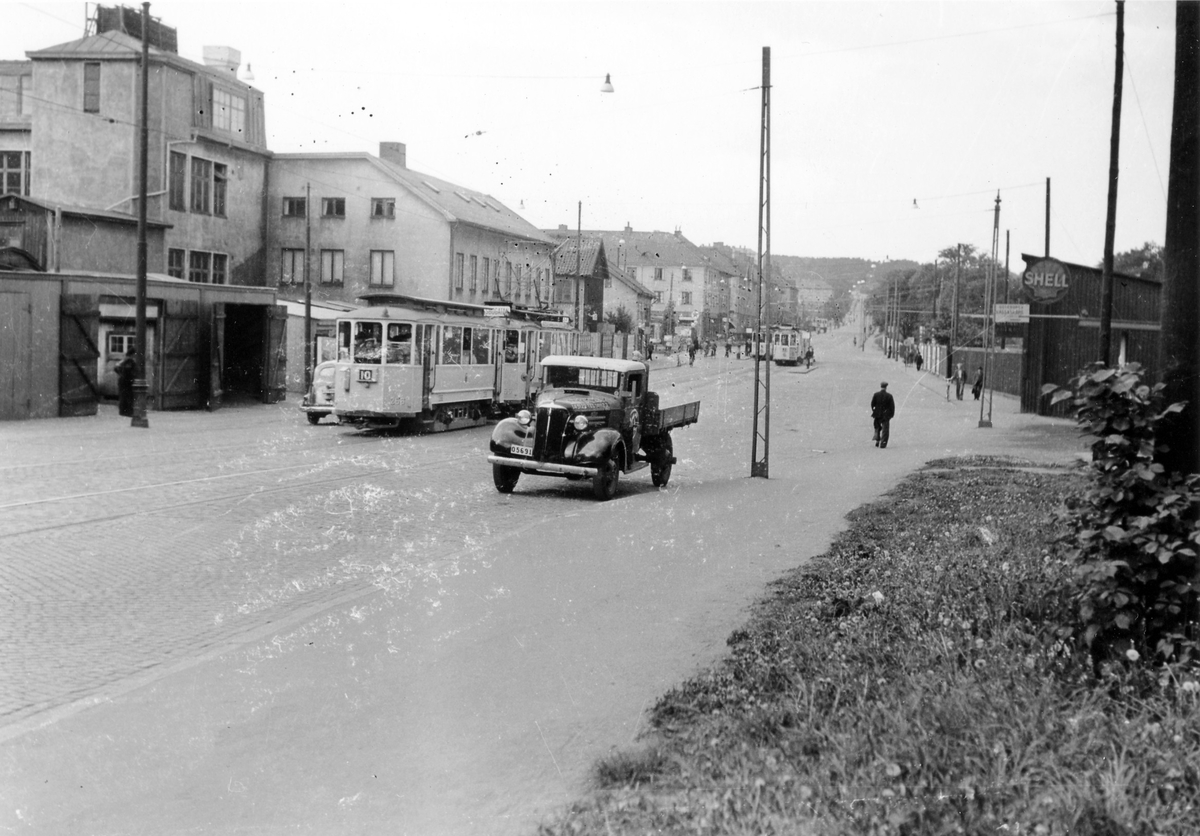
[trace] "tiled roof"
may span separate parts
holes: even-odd
[[[53,58],[68,57],[72,58],[125,56],[131,53],[140,54],[142,48],[141,41],[127,34],[116,31],[110,31],[37,50],[25,52],[31,58]],[[158,56],[167,54],[151,46],[149,50],[152,55]]]
[[[395,164],[386,160],[371,158],[428,203],[440,209],[449,221],[466,223],[539,243],[553,243],[551,238],[490,195],[463,187]]]

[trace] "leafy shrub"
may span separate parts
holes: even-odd
[[[1043,394],[1053,394],[1054,403],[1072,397],[1077,423],[1083,432],[1094,437],[1091,487],[1074,505],[1068,557],[1077,564],[1076,604],[1081,638],[1090,651],[1094,666],[1121,656],[1134,661],[1142,657],[1189,663],[1200,661],[1198,634],[1197,548],[1200,544],[1197,522],[1200,503],[1200,476],[1169,473],[1154,459],[1163,449],[1156,441],[1156,427],[1165,416],[1183,409],[1182,402],[1164,406],[1163,384],[1150,386],[1142,382],[1140,365],[1132,363],[1115,370],[1095,362],[1064,387],[1044,385]]]

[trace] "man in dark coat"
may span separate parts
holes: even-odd
[[[122,360],[116,365],[115,370],[118,380],[118,405],[119,415],[128,417],[134,415],[133,405],[134,401],[133,388],[134,379],[137,371],[136,354],[135,350],[130,349]]]
[[[871,400],[871,410],[874,426],[874,436],[875,446],[886,449],[889,438],[890,421],[895,413],[895,406],[893,397],[887,390],[888,382],[882,382],[880,390],[874,394]]]

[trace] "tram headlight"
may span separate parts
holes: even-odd
[[[581,414],[575,417],[573,421],[573,425],[577,432],[584,432],[587,428],[589,423],[587,417]]]
[[[532,419],[531,413],[527,410],[522,409],[515,416],[518,422],[522,426],[528,426]]]

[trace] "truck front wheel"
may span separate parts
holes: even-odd
[[[521,472],[519,468],[505,466],[498,464],[493,464],[493,477],[495,486],[498,492],[506,494],[513,492],[518,481]]]
[[[620,467],[615,455],[606,461],[604,465],[593,478],[593,493],[598,500],[605,501],[610,499],[616,494],[619,482],[620,472]]]
[[[672,470],[673,446],[670,436],[667,435],[650,461],[652,482],[655,487],[664,487],[668,484]]]

